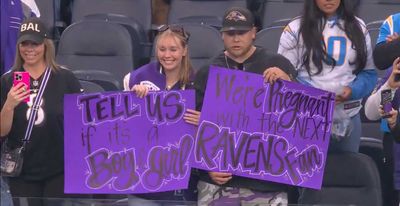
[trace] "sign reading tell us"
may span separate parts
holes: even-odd
[[[321,187],[330,135],[335,94],[288,81],[278,81],[273,84],[265,84],[261,75],[215,67],[210,67],[206,93],[204,99],[200,123],[197,132],[191,164],[194,167],[211,171],[229,172],[240,176],[318,189]]]
[[[193,152],[195,127],[183,121],[183,115],[187,108],[194,109],[194,91],[171,91],[151,93],[144,98],[137,98],[135,92],[118,92],[70,95],[64,97],[65,131],[65,193],[123,193],[127,194],[156,192],[187,188],[190,172],[189,158]]]

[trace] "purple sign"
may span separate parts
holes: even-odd
[[[194,109],[194,91],[152,92],[144,98],[138,98],[134,92],[116,92],[73,95],[66,95],[64,100],[65,110],[65,193],[122,193],[126,194],[156,192],[187,188],[190,172],[189,158],[194,146],[195,127],[183,121],[183,115],[186,109]]]
[[[329,92],[286,81],[278,81],[272,85],[265,83],[261,75],[215,67],[211,66],[197,136],[196,136],[192,167],[213,171],[231,172],[236,175],[298,186],[320,189],[321,187],[326,157],[330,136],[335,94]]]

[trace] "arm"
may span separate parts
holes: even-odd
[[[4,93],[2,90],[2,103],[4,98],[5,99],[6,99],[1,109],[0,120],[1,120],[0,124],[1,126],[0,137],[4,137],[9,134],[10,130],[11,130],[13,121],[14,113],[14,109],[19,105],[22,100],[26,98],[30,95],[30,91],[25,88],[22,82],[17,85],[12,87],[9,92],[8,92],[6,97],[4,97]],[[1,83],[2,88],[6,88],[5,87],[2,80],[2,85]]]
[[[377,44],[375,48],[373,53],[373,57],[375,64],[378,69],[383,70],[389,68],[394,60],[395,59],[400,56],[400,38],[397,38],[397,39],[390,42],[382,42]]]
[[[301,64],[300,62],[302,58],[299,54],[298,40],[297,37],[296,33],[292,31],[289,25],[284,29],[284,30],[281,36],[278,49],[278,54],[280,54],[283,56],[288,60],[289,60],[292,65],[292,68],[295,70],[299,68]],[[286,72],[290,72],[290,68],[289,70]],[[296,74],[297,76],[297,71]]]
[[[269,67],[264,70],[263,75],[265,82],[273,83],[278,79],[286,80],[287,81],[291,81],[295,80],[297,76],[297,72],[294,68],[290,61],[283,56],[278,54],[279,55],[275,55],[274,54],[273,59],[270,60],[274,63],[274,67]]]
[[[377,72],[374,70],[363,70],[358,74],[356,78],[349,86],[351,88],[352,94],[351,92],[351,97],[350,99],[354,100],[363,98],[370,94],[374,88],[377,82]]]
[[[130,79],[130,73],[129,73],[125,75],[123,79],[123,83],[124,91],[130,91],[129,85]]]
[[[374,63],[372,59],[372,50],[371,39],[369,33],[367,32],[365,37],[367,53],[367,58],[365,66],[362,71],[358,73],[355,79],[349,86],[351,90],[351,93],[350,100],[355,100],[363,98],[371,94],[377,82],[377,72],[376,72]]]
[[[365,114],[368,119],[373,120],[377,120],[381,118],[381,116],[379,112],[379,108],[381,100],[381,91],[386,89],[390,89],[387,82],[386,83],[379,88],[379,89],[369,96],[365,104]],[[392,90],[393,95],[394,93],[394,91],[396,90]]]
[[[400,58],[398,58],[393,62],[393,66],[392,71],[389,75],[386,82],[375,92],[367,99],[365,106],[365,113],[367,118],[372,120],[376,120],[380,118],[380,114],[378,110],[381,101],[381,97],[380,95],[382,90],[389,89],[391,89],[392,93],[392,99],[393,97],[395,92],[399,87],[400,89],[400,82],[396,82],[395,80],[395,76],[399,74],[400,74]]]

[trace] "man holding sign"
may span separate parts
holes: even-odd
[[[284,57],[280,55],[267,52],[265,49],[253,46],[256,32],[256,27],[254,27],[254,18],[249,10],[242,8],[234,7],[227,10],[223,18],[222,37],[226,50],[212,60],[212,65],[255,73],[263,75],[266,82],[273,83],[278,79],[289,80],[293,80],[297,74],[290,62]],[[271,204],[287,204],[286,185],[242,177],[234,176],[230,173],[216,172],[203,172],[200,178],[201,180],[198,185],[198,190],[199,194],[198,199],[199,205],[208,205],[219,201],[231,202],[236,200],[254,202],[267,202]],[[195,80],[196,94],[196,106],[199,111],[202,108],[203,100],[206,88],[209,71],[208,67],[201,69],[198,73]]]

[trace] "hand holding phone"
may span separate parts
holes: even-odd
[[[390,114],[389,114],[392,109],[391,98],[391,90],[389,89],[385,90],[382,90],[381,93],[381,105],[383,106],[384,116],[383,114],[382,118],[387,118],[391,116]]]
[[[14,72],[13,86],[15,86],[19,84],[19,83],[23,83],[26,90],[29,90],[30,88],[30,77],[28,72]],[[29,96],[22,101],[27,102],[29,102],[30,101],[30,97]]]

